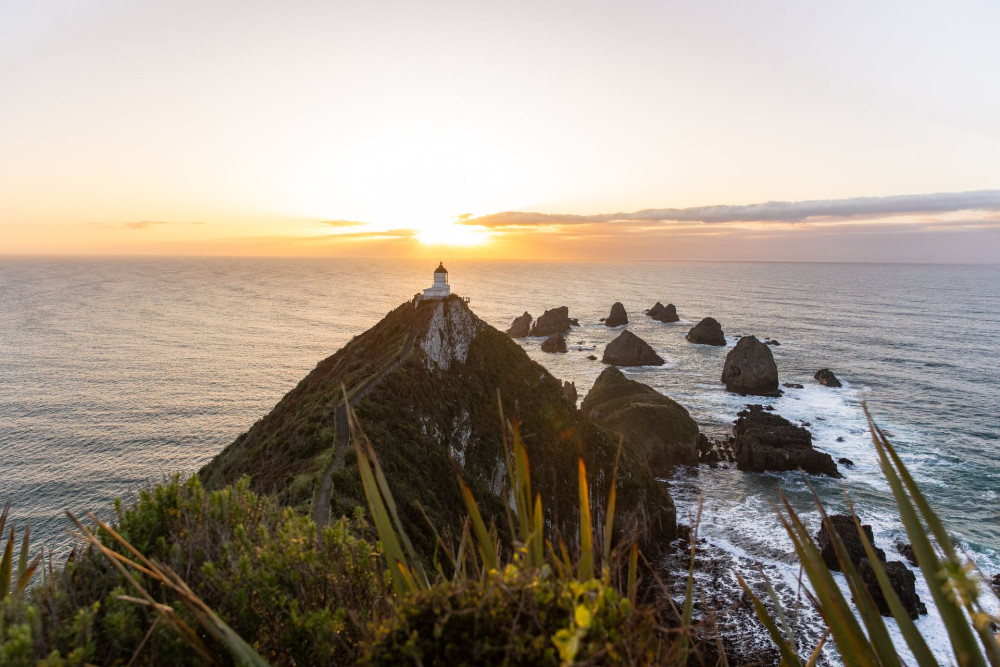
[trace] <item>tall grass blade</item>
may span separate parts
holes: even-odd
[[[616,491],[618,470],[623,447],[624,438],[620,438],[618,448],[615,459],[608,498],[608,503],[604,527],[602,555],[602,571],[606,573],[610,572],[614,518],[616,509]]]
[[[589,497],[589,489],[586,474],[586,469],[582,458],[579,458],[578,464],[579,503],[580,523],[580,556],[578,566],[578,579],[582,581],[593,579],[593,539]]]
[[[820,610],[829,626],[835,641],[846,664],[851,665],[864,665],[877,664],[877,660],[858,621],[833,578],[806,528],[784,495],[779,495],[785,507],[785,514],[779,514],[779,518],[793,542],[797,554],[814,588],[819,604]]]
[[[626,594],[628,599],[634,606],[636,602],[637,592],[637,576],[638,554],[638,544],[633,538],[631,545],[627,578],[627,590]]]
[[[10,592],[12,569],[13,550],[15,538],[15,526],[12,525],[9,532],[9,536],[4,549],[2,558],[0,558],[0,599],[6,598]],[[1,537],[3,532],[0,532]]]
[[[891,584],[883,566],[861,526],[861,522],[857,516],[853,504],[845,492],[845,498],[866,554],[873,570],[881,590],[906,642],[918,664],[922,667],[930,667],[938,664],[922,636],[903,606]]]
[[[699,498],[697,514],[690,536],[690,558],[686,589],[681,621],[682,633],[678,641],[678,662],[686,665],[689,652],[689,638],[688,631],[690,627],[693,609],[694,585],[694,575],[696,560],[697,531],[699,526],[703,507],[703,499]]]
[[[741,576],[737,574],[738,582],[753,603],[757,617],[764,625],[781,655],[781,667],[801,666],[802,663],[787,639],[782,635],[773,618],[759,598],[753,592]]]
[[[472,526],[476,537],[478,550],[484,567],[487,571],[498,570],[499,561],[494,543],[482,517],[475,499],[470,488],[459,476],[459,482],[463,499],[472,521]]]
[[[947,580],[945,569],[919,519],[901,480],[891,462],[886,446],[888,442],[883,433],[874,426],[869,415],[867,415],[883,473],[889,484],[900,511],[900,516],[920,568],[946,628],[954,654],[959,664],[980,666],[986,664],[975,637],[965,617],[965,612],[944,591]]]

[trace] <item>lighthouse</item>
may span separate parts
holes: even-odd
[[[442,261],[434,271],[433,277],[434,277],[433,285],[429,288],[423,290],[423,300],[436,299],[443,299],[451,295],[451,291],[448,276],[448,272]]]

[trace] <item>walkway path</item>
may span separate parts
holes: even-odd
[[[411,328],[400,354],[390,365],[369,381],[350,397],[346,403],[341,403],[336,410],[334,415],[336,430],[335,450],[333,460],[326,471],[317,491],[314,503],[314,519],[318,532],[330,522],[330,494],[332,490],[332,475],[342,468],[350,436],[347,414],[347,407],[352,408],[369,394],[387,376],[405,362],[412,350],[417,334],[411,321]]]

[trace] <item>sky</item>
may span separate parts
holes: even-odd
[[[0,254],[135,254],[393,256],[589,259],[708,259],[866,261],[1000,262],[1000,50],[995,47],[1000,5],[994,0],[821,3],[777,0],[448,2],[434,0],[121,2],[106,0],[0,0]]]

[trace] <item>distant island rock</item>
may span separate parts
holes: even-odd
[[[836,377],[833,372],[826,368],[818,370],[814,375],[814,378],[822,384],[829,387],[837,388],[842,387],[841,383]]]
[[[628,316],[623,304],[621,302],[617,302],[612,305],[609,316],[604,320],[604,324],[609,327],[617,327],[628,323]]]
[[[659,301],[645,313],[653,319],[661,322],[670,323],[679,321],[675,306],[671,303],[665,306]]]
[[[530,330],[530,335],[536,337],[544,337],[559,333],[564,333],[568,331],[575,322],[568,317],[568,306],[562,306],[553,309],[547,310],[539,317],[535,321]]]
[[[729,392],[773,397],[780,395],[777,367],[770,348],[751,335],[740,338],[736,345],[727,355],[721,377],[721,381]]]
[[[829,515],[823,522],[822,526],[816,537],[822,558],[830,570],[841,571],[842,567],[833,543],[832,533],[836,533],[843,543],[849,560],[858,572],[877,607],[883,616],[892,616],[891,611],[879,585],[872,564],[867,556],[861,536],[853,517],[848,515]],[[927,614],[927,610],[915,591],[915,575],[900,561],[886,562],[885,551],[876,547],[871,526],[861,525],[864,536],[872,547],[877,559],[884,569],[891,586],[910,617],[916,620],[920,614]]]
[[[514,319],[510,328],[506,329],[506,333],[513,338],[522,338],[527,337],[530,333],[531,325],[533,318],[527,311],[520,316]]]
[[[666,362],[643,340],[626,329],[605,348],[602,362],[618,366],[631,366],[662,365]]]
[[[567,348],[564,336],[561,334],[554,334],[542,342],[541,346],[542,352],[555,353],[567,353]]]
[[[699,428],[684,407],[645,384],[629,379],[616,367],[610,366],[603,371],[581,405],[581,409],[590,419],[625,438],[635,451],[643,455],[647,464],[656,475],[666,474],[675,465],[698,463]]]
[[[720,346],[726,345],[725,335],[719,322],[711,317],[706,317],[693,327],[686,336],[687,340],[694,343],[707,345]]]
[[[578,392],[574,382],[563,382],[563,394],[569,402],[570,401],[575,407],[578,400]]]
[[[738,469],[753,472],[795,470],[800,469],[810,474],[820,474],[838,478],[842,476],[831,456],[813,448],[811,434],[806,428],[795,425],[778,415],[765,411],[761,405],[750,405],[747,410],[740,412],[734,428],[734,447]]]

